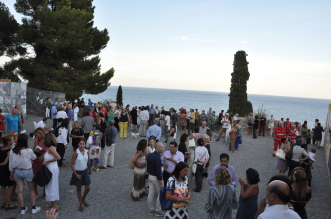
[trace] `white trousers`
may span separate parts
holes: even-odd
[[[148,180],[149,178],[149,185],[148,202],[148,206],[150,211],[156,211],[161,212],[161,208],[159,199],[160,191],[160,187],[159,182],[156,176],[149,175]]]
[[[140,124],[139,135],[142,136],[146,136],[146,132],[147,124],[148,120],[141,120]]]
[[[111,146],[107,146],[107,144],[103,150],[103,157],[102,166],[107,167],[107,162],[109,158],[109,166],[113,167],[114,163],[114,155],[115,145],[117,144],[113,143],[115,144],[111,144]]]
[[[50,116],[50,109],[46,107],[46,116],[44,117],[49,118]]]

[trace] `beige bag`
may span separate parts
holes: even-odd
[[[135,167],[133,160],[135,156],[133,156],[128,166],[130,169],[134,169],[134,165]]]

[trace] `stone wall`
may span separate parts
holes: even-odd
[[[26,109],[27,109],[26,105],[27,85],[26,83],[14,82],[0,82],[0,107],[2,110],[4,114],[11,113],[12,109],[15,105],[19,105],[21,109],[23,112],[24,116],[26,116]]]
[[[44,104],[47,98],[49,97],[52,104],[58,96],[60,101],[64,99],[65,98],[65,94],[64,93],[49,91],[42,90],[34,88],[28,87],[27,90],[27,110],[30,112],[34,113],[41,114],[44,116],[45,116],[45,108]]]

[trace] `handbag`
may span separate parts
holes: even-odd
[[[133,160],[135,156],[133,156],[128,166],[130,169],[134,169],[134,165],[135,167]]]
[[[160,203],[162,207],[166,210],[172,210],[173,202],[170,200],[166,199],[166,190],[164,189],[160,189]]]
[[[278,149],[276,152],[276,156],[281,159],[283,160],[287,160],[285,158],[285,153],[283,149]]]
[[[34,180],[38,186],[43,187],[49,183],[52,178],[52,174],[49,169],[48,169],[46,165],[42,165],[36,174],[34,178]]]
[[[86,144],[91,145],[93,144],[93,140],[92,136],[89,136],[89,137]]]
[[[195,147],[196,146],[195,143],[195,139],[193,138],[189,140],[188,147]]]
[[[195,162],[192,166],[192,171],[194,175],[196,172],[197,164]]]

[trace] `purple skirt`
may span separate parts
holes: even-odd
[[[286,172],[288,168],[288,165],[286,160],[281,160],[283,159],[278,158],[276,169],[280,171]]]

